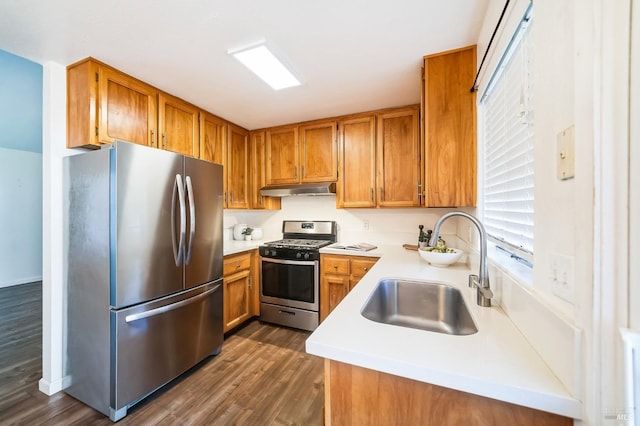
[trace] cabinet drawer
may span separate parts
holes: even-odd
[[[226,276],[246,269],[250,269],[251,264],[251,260],[250,253],[244,253],[239,255],[228,256],[224,258],[223,268],[223,275]]]
[[[377,261],[377,259],[372,258],[370,259],[351,259],[351,275],[360,277],[365,275]]]
[[[343,274],[348,275],[350,272],[349,263],[349,259],[335,256],[324,256],[322,259],[321,266],[322,274]]]

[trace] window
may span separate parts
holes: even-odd
[[[480,103],[482,126],[482,139],[484,143],[482,193],[482,207],[483,221],[488,234],[502,247],[530,261],[533,252],[534,208],[534,134],[532,102],[533,68],[532,36],[532,16],[529,8],[490,81]]]

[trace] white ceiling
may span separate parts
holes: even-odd
[[[420,102],[420,70],[422,56],[476,43],[489,0],[318,0],[105,0],[0,0],[0,49],[40,63],[51,61],[66,65],[90,56],[246,128],[251,129]],[[277,47],[303,80],[303,86],[274,91],[228,54],[228,50],[256,42],[264,38]]]

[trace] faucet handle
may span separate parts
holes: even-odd
[[[479,287],[479,276],[474,274],[470,274],[468,278],[468,287],[472,288],[475,287]]]

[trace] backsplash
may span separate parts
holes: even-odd
[[[224,217],[225,239],[233,239],[231,230],[236,223],[245,223],[252,227],[262,227],[265,241],[281,238],[282,234],[281,228],[283,220],[329,220],[336,221],[338,226],[338,241],[347,243],[358,242],[370,242],[376,244],[389,244],[416,243],[419,231],[418,225],[422,224],[427,229],[432,229],[437,219],[447,212],[458,209],[438,208],[390,209],[339,209],[335,207],[336,200],[334,196],[309,196],[305,197],[282,197],[282,209],[278,211],[244,210],[224,210]],[[456,234],[456,220],[448,220],[442,228],[442,234]]]

